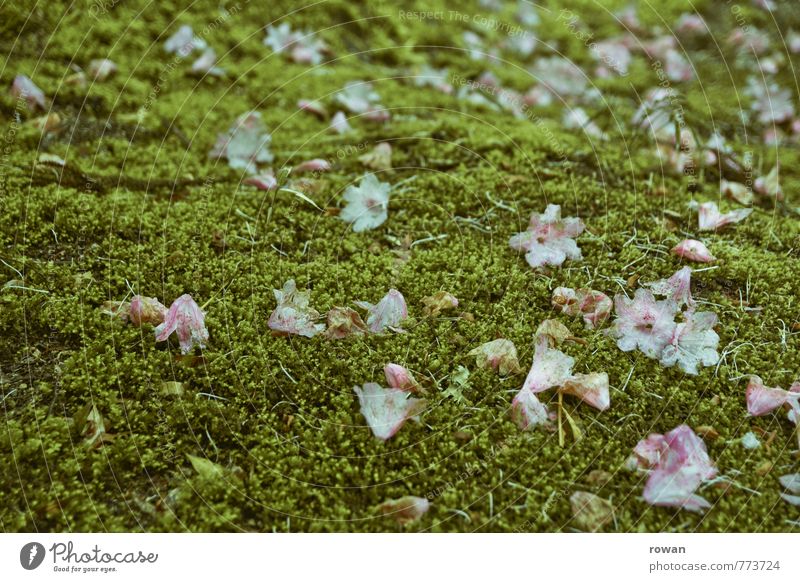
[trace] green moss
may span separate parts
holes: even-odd
[[[628,79],[602,82],[607,109],[589,111],[614,137],[600,147],[561,127],[561,104],[535,111],[539,117],[521,121],[397,79],[397,70],[429,63],[469,77],[484,70],[460,49],[421,50],[413,45],[460,45],[461,33],[475,24],[402,20],[391,2],[360,6],[337,0],[293,16],[294,28],[324,29],[336,60],[322,69],[289,64],[264,50],[262,26],[272,19],[253,3],[226,5],[230,13],[206,33],[229,73],[226,80],[201,80],[185,75],[189,62],[173,63],[160,46],[178,23],[192,23],[198,32],[220,17],[218,1],[195,3],[190,13],[162,1],[141,16],[142,3],[121,1],[86,25],[86,11],[40,12],[21,29],[23,8],[0,29],[7,55],[0,81],[6,87],[17,72],[29,73],[54,101],[67,129],[43,139],[29,127],[16,127],[5,167],[0,229],[6,280],[24,278],[24,285],[0,287],[0,396],[5,421],[0,429],[0,527],[6,531],[394,531],[398,527],[374,515],[373,507],[386,499],[411,494],[431,498],[432,511],[407,531],[551,531],[571,528],[569,497],[574,490],[592,490],[615,503],[615,531],[782,531],[796,529],[774,476],[797,469],[791,425],[780,417],[745,418],[744,375],[758,373],[768,384],[786,386],[797,379],[799,278],[800,224],[785,210],[759,207],[742,226],[703,238],[720,262],[695,276],[695,295],[720,315],[721,365],[690,377],[633,353],[621,353],[606,335],[552,312],[549,299],[554,286],[591,286],[613,295],[634,275],[645,281],[671,274],[680,265],[667,251],[697,229],[687,201],[718,199],[711,176],[691,194],[678,178],[665,175],[641,136],[621,132],[614,119],[629,120],[636,108],[629,89],[643,93],[655,83],[652,68],[635,64]],[[342,190],[364,171],[357,157],[380,141],[391,141],[395,152],[390,182],[416,176],[392,201],[389,221],[380,230],[358,235],[289,194],[261,193],[239,185],[239,174],[207,158],[208,148],[237,114],[258,108],[272,131],[277,168],[316,156],[333,161],[327,189],[310,195],[321,208],[339,205]],[[602,413],[576,407],[587,438],[559,449],[556,436],[544,430],[523,434],[510,421],[507,407],[523,376],[504,379],[475,368],[469,349],[501,335],[515,341],[524,365],[533,357],[532,333],[546,317],[557,317],[587,343],[566,346],[579,371],[608,371],[612,387],[612,409]],[[683,422],[719,431],[708,452],[735,486],[703,492],[715,505],[706,515],[649,507],[641,498],[644,476],[622,469],[634,444],[650,432],[664,432]],[[343,341],[272,337],[265,323],[275,305],[272,291],[290,277],[311,289],[313,305],[321,311],[359,299],[377,301],[390,286],[402,290],[412,311],[407,333]],[[131,290],[166,301],[190,292],[205,308],[212,341],[202,357],[178,358],[176,346],[155,345],[151,328],[128,327],[100,312],[103,301],[123,298]],[[401,362],[430,384],[430,406],[419,425],[411,423],[385,444],[376,441],[364,425],[351,386],[381,379],[383,364]],[[696,60],[703,87],[688,85],[681,98],[690,124],[702,136],[719,127],[765,172],[777,160],[775,151],[746,144],[734,89],[744,83],[716,66],[719,56],[706,49]],[[506,242],[550,201],[584,220],[589,230],[579,240],[585,259],[546,273],[532,272]],[[395,109],[393,123],[379,128],[356,122],[353,135],[331,136],[325,123],[295,110],[299,98],[323,100],[353,79],[374,79],[384,104]],[[97,177],[131,179],[99,193],[46,180],[31,186],[31,165],[41,151],[59,155]],[[121,73],[84,94],[62,83],[70,64],[107,56],[118,62]],[[114,440],[88,451],[73,418],[90,401],[102,412]],[[472,318],[423,318],[420,300],[441,288],[452,292]],[[542,24],[577,62],[590,66],[582,46],[558,20],[557,2]],[[797,151],[782,149],[779,156],[789,206],[797,204]],[[458,365],[471,369],[466,405],[440,396]],[[665,25],[693,6],[676,0],[640,14],[644,23]],[[773,445],[746,452],[736,441],[752,428],[777,432]],[[197,475],[186,455],[206,457],[224,469],[216,480]],[[496,69],[502,81],[523,91],[531,84],[522,66]],[[628,3],[617,2],[590,27],[598,38],[618,33],[610,13]],[[731,15],[716,10],[708,19],[722,30],[731,28]],[[183,382],[183,396],[162,396],[163,381]],[[591,484],[586,476],[598,468],[614,476],[606,485]],[[418,242],[405,262],[395,252],[406,238]],[[577,14],[599,11],[595,2],[569,2]],[[753,25],[769,28],[762,12],[746,9]],[[3,118],[11,125],[15,103],[3,97]],[[175,178],[190,184],[173,191],[157,184]],[[295,7],[280,1],[270,10],[273,17]],[[777,468],[763,477],[756,469],[768,460]],[[24,42],[8,40],[13,25]]]

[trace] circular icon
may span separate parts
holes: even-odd
[[[40,566],[45,557],[45,549],[43,545],[37,542],[30,542],[23,546],[20,552],[20,562],[23,568],[27,570],[33,570]]]

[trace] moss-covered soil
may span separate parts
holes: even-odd
[[[743,1],[736,6],[710,1],[641,3],[637,11],[645,29],[667,28],[694,6],[708,21],[714,35],[681,47],[696,69],[695,81],[673,83],[686,122],[704,141],[716,130],[763,175],[780,159],[785,203],[758,200],[748,220],[720,233],[700,233],[689,201],[717,200],[724,211],[738,206],[719,195],[718,172],[702,169],[693,181],[673,174],[654,155],[653,142],[629,123],[642,97],[659,80],[647,59],[638,55],[625,78],[591,79],[603,96],[582,106],[610,138],[604,142],[563,126],[560,99],[521,118],[416,84],[407,77],[426,64],[470,80],[491,69],[504,86],[523,92],[537,83],[526,68],[556,47],[591,74],[595,65],[582,40],[557,17],[566,4],[598,39],[620,35],[623,28],[612,15],[624,2],[544,2],[536,32],[542,38],[528,59],[501,51],[499,63],[471,58],[461,34],[475,30],[489,48],[508,38],[503,31],[482,29],[474,14],[516,24],[514,4],[495,12],[473,3],[457,8],[468,20],[449,18],[447,4],[325,1],[303,9],[293,2],[238,2],[198,1],[186,9],[177,2],[4,3],[0,85],[9,88],[16,74],[26,73],[41,87],[62,119],[63,130],[45,135],[25,122],[36,117],[4,92],[0,105],[4,136],[0,214],[0,531],[574,531],[568,497],[576,490],[591,491],[613,502],[616,514],[606,531],[797,531],[799,510],[781,499],[777,476],[798,471],[797,441],[784,414],[747,418],[743,393],[750,373],[784,389],[800,377],[800,240],[797,144],[765,145],[755,124],[741,122],[748,105],[742,94],[756,56],[737,53],[724,39],[743,23],[763,31],[787,59],[774,77],[796,97],[795,58],[778,42],[792,26],[800,31],[800,14],[782,1],[776,16]],[[694,275],[694,296],[719,315],[720,363],[693,376],[617,348],[614,339],[550,308],[552,288],[588,286],[612,295],[675,272],[683,263],[668,250],[685,237],[702,239],[719,261]],[[504,379],[477,367],[467,351],[499,336],[514,341],[525,369],[532,361],[534,329],[546,318],[558,318],[583,342],[564,345],[579,372],[607,371],[613,404],[607,412],[575,406],[585,437],[561,448],[553,431],[519,431],[508,412],[525,374]],[[359,157],[381,140],[392,144],[394,169],[379,176],[392,184],[411,178],[391,199],[387,223],[363,234],[287,192],[264,192],[241,184],[242,174],[207,156],[216,136],[249,109],[259,111],[271,131],[275,169],[322,157],[334,165],[319,188],[305,192],[322,209],[340,206],[342,191],[366,172]],[[663,433],[682,423],[706,431],[706,445],[724,478],[700,491],[714,506],[704,514],[648,506],[641,497],[646,474],[623,468],[633,446],[650,432]],[[273,336],[266,324],[275,304],[272,291],[290,278],[311,291],[312,305],[321,312],[359,300],[376,301],[392,287],[402,291],[410,308],[406,333],[340,340]],[[206,350],[182,357],[176,342],[156,344],[151,326],[129,326],[101,311],[103,302],[128,298],[133,291],[168,303],[187,292],[205,307],[211,339]],[[352,386],[381,381],[387,361],[405,365],[428,385],[429,410],[384,444],[366,428]],[[586,222],[581,261],[537,273],[508,248],[508,239],[550,202]],[[296,108],[299,99],[319,99],[334,112],[333,95],[351,80],[371,80],[393,118],[386,125],[351,119],[352,134],[333,135],[325,122]],[[266,24],[283,22],[320,33],[332,51],[322,66],[295,64],[261,44]],[[186,22],[216,50],[227,78],[188,76],[190,62],[164,53],[163,41]],[[431,499],[431,510],[407,527],[375,515],[375,505],[408,494]],[[117,75],[84,88],[64,83],[74,66],[107,56],[120,66]],[[459,310],[424,318],[421,300],[442,289],[459,298]],[[87,447],[85,409],[94,405],[112,435],[101,446]],[[459,365],[471,371],[462,399],[444,396]],[[43,152],[67,159],[65,174],[34,163]],[[444,18],[426,21],[399,14],[403,11],[444,10]],[[224,470],[197,472],[187,455],[210,459]],[[747,451],[739,441],[750,430],[759,434],[763,446]],[[181,382],[183,394],[165,394],[164,382]]]

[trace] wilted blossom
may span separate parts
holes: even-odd
[[[224,76],[225,72],[222,68],[216,66],[217,60],[216,51],[210,47],[205,49],[201,56],[193,62],[191,69],[192,73],[198,75],[206,74],[211,76],[220,77]]]
[[[779,200],[783,200],[784,196],[782,188],[780,184],[779,175],[779,167],[777,164],[766,176],[762,176],[757,178],[754,183],[754,190],[760,195]]]
[[[336,96],[336,101],[352,114],[363,114],[380,108],[379,101],[380,97],[374,90],[372,84],[368,82],[357,81],[348,83]]]
[[[511,340],[501,338],[483,344],[471,350],[467,355],[476,357],[476,363],[479,368],[496,370],[502,376],[519,373],[522,370],[519,364],[517,350],[514,344]]]
[[[437,317],[443,311],[453,309],[459,305],[458,299],[447,291],[439,291],[433,295],[422,299],[422,302],[424,306],[423,312],[426,316],[433,317]]]
[[[333,132],[341,135],[350,132],[352,129],[344,112],[338,111],[333,117],[330,124],[329,129]]]
[[[638,443],[634,450],[632,460],[638,467],[651,470],[643,495],[646,502],[657,506],[676,507],[699,512],[710,507],[710,503],[695,492],[702,483],[715,477],[717,470],[707,453],[705,443],[687,425],[680,425],[665,435],[652,434]]]
[[[325,337],[329,339],[341,339],[351,336],[363,335],[369,332],[366,325],[360,315],[353,309],[346,307],[335,307],[327,313],[327,328],[325,332]]]
[[[285,284],[282,290],[274,289],[274,295],[278,305],[269,318],[268,325],[270,329],[283,333],[300,335],[306,337],[312,337],[326,329],[324,324],[313,323],[321,317],[318,312],[309,306],[310,296],[309,291],[298,291],[294,280],[290,279]]]
[[[384,373],[389,387],[416,393],[422,391],[420,385],[411,372],[404,367],[393,363],[389,363],[384,368]]]
[[[602,292],[586,288],[573,289],[564,287],[558,287],[553,292],[551,301],[552,305],[563,313],[572,316],[582,315],[587,329],[593,329],[605,321],[610,315],[613,305],[612,300]]]
[[[742,183],[730,181],[723,179],[720,182],[720,190],[721,194],[729,197],[743,205],[748,205],[752,203],[753,199],[753,192],[749,187]]]
[[[176,53],[182,58],[187,56],[196,49],[201,50],[206,48],[206,42],[201,38],[195,36],[192,27],[188,25],[182,25],[164,44],[165,51],[169,53]]]
[[[321,159],[313,159],[301,163],[294,167],[292,171],[297,174],[308,172],[325,172],[331,170],[331,165],[327,160]]]
[[[118,71],[117,65],[112,61],[108,59],[94,59],[89,64],[88,69],[90,77],[95,80],[101,82],[105,80]]]
[[[135,295],[131,300],[128,310],[128,319],[136,326],[140,326],[144,323],[155,325],[161,324],[164,320],[168,309],[155,298],[147,297],[139,295]]]
[[[416,521],[424,515],[430,508],[430,504],[428,500],[424,498],[413,496],[405,496],[398,499],[394,499],[388,500],[380,504],[376,509],[381,515],[395,519],[399,524],[404,525]]]
[[[373,333],[381,333],[387,329],[395,331],[402,331],[399,326],[401,322],[407,318],[407,308],[405,300],[402,294],[398,291],[394,289],[390,289],[388,293],[375,305],[365,301],[357,301],[356,305],[368,311],[367,324],[369,330]]]
[[[509,242],[511,248],[519,252],[526,251],[526,261],[533,267],[537,268],[545,265],[560,266],[567,258],[578,260],[582,258],[581,252],[574,239],[583,232],[584,226],[581,220],[573,217],[561,219],[561,206],[550,204],[543,214],[532,213],[528,230],[512,236]]]
[[[691,261],[703,263],[709,263],[716,260],[707,247],[700,241],[692,239],[685,239],[671,249],[671,253],[675,255]]]
[[[205,314],[189,294],[184,294],[173,302],[166,314],[163,322],[155,328],[155,338],[157,342],[166,341],[173,332],[177,333],[182,353],[188,353],[196,344],[203,350],[210,335],[205,326]]]
[[[46,109],[45,96],[43,92],[30,78],[25,75],[17,75],[14,80],[12,85],[11,92],[12,98],[25,100],[28,108],[33,110],[37,108]]]
[[[410,419],[418,421],[418,415],[426,408],[426,400],[409,397],[409,392],[395,388],[384,389],[378,383],[365,383],[362,387],[355,386],[354,390],[359,400],[361,411],[374,435],[384,441],[390,438]]]
[[[715,202],[706,202],[699,205],[698,210],[698,222],[699,230],[704,231],[714,231],[742,221],[752,213],[752,209],[748,208],[735,209],[725,214],[721,214]]]
[[[654,359],[659,358],[663,350],[673,337],[676,325],[673,319],[679,310],[677,304],[671,300],[656,300],[652,292],[648,289],[638,288],[632,300],[621,293],[615,297],[616,318],[610,331],[611,335],[617,339],[617,345],[621,350],[626,352],[638,349],[648,357]]]
[[[512,414],[519,427],[525,429],[547,421],[547,408],[537,400],[536,394],[557,386],[561,393],[575,396],[592,406],[602,411],[608,408],[610,404],[608,377],[606,373],[580,374],[572,375],[574,359],[559,350],[550,348],[547,336],[539,336],[537,340],[532,366],[520,391],[512,403]]]
[[[692,309],[695,303],[691,295],[691,277],[692,269],[688,266],[680,269],[668,279],[662,279],[645,284],[654,294],[664,296],[675,303],[679,307],[686,305]]]
[[[793,384],[789,390],[768,387],[764,385],[760,377],[751,375],[746,392],[747,411],[751,416],[761,416],[767,414],[784,405],[790,410],[790,419],[796,424],[800,414],[800,381]]]
[[[278,185],[277,179],[272,171],[273,170],[264,170],[257,174],[249,177],[243,180],[243,184],[255,186],[259,190],[269,191],[277,189]]]
[[[684,314],[684,321],[676,325],[672,337],[662,351],[660,361],[665,367],[670,367],[676,363],[688,374],[696,375],[698,365],[711,366],[716,364],[719,360],[717,349],[719,342],[719,337],[713,329],[717,322],[717,315],[711,312],[699,312],[689,311]]]
[[[216,142],[209,155],[212,158],[220,159],[225,157],[232,169],[242,169],[251,174],[255,174],[258,169],[256,164],[264,162],[268,163],[274,159],[269,149],[271,137],[263,123],[259,112],[251,111],[239,116],[226,134],[219,134]]]
[[[364,176],[358,186],[352,185],[348,186],[343,197],[346,205],[339,214],[339,219],[352,224],[353,232],[360,232],[377,228],[388,219],[388,207],[391,184],[379,181],[374,174],[369,173]]]
[[[362,155],[358,158],[367,168],[378,171],[389,170],[392,168],[392,148],[390,144],[386,142],[381,142],[376,145],[373,150]]]

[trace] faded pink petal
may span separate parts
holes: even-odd
[[[528,230],[510,237],[509,244],[512,249],[519,252],[526,251],[526,261],[535,268],[547,265],[559,266],[568,258],[579,261],[582,257],[581,252],[574,239],[583,232],[584,226],[581,220],[577,218],[561,219],[561,209],[559,205],[548,205],[543,214],[532,213]]]
[[[219,134],[216,142],[208,156],[217,159],[227,158],[230,167],[234,169],[242,169],[251,174],[255,174],[258,169],[256,164],[264,162],[272,162],[273,156],[269,150],[271,137],[261,119],[261,113],[250,111],[239,116],[230,128],[226,134]]]
[[[720,212],[715,202],[707,202],[700,205],[698,211],[698,222],[699,230],[704,231],[714,231],[742,221],[752,213],[752,209],[746,208],[736,209],[723,215]]]
[[[692,239],[685,239],[670,250],[673,254],[691,261],[703,263],[709,263],[716,260],[707,247],[700,241]]]
[[[677,324],[672,337],[661,353],[660,362],[666,367],[670,367],[676,363],[688,374],[697,375],[697,366],[714,366],[719,360],[717,349],[719,341],[719,337],[713,329],[717,322],[717,315],[711,312],[698,312],[688,311],[685,315],[685,321]]]
[[[368,82],[355,81],[347,84],[336,96],[336,100],[349,112],[353,114],[363,114],[368,112],[379,106],[378,104],[380,97],[374,90],[372,84]]]
[[[32,110],[39,108],[43,110],[46,108],[45,96],[43,92],[30,78],[25,75],[17,75],[12,83],[11,94],[15,99],[21,99],[25,101],[28,108]]]
[[[339,219],[352,224],[353,232],[361,232],[379,227],[388,219],[388,207],[391,187],[389,183],[379,181],[374,174],[370,173],[364,176],[358,186],[352,184],[346,188],[343,197],[346,205],[339,214]]]
[[[421,391],[420,385],[414,377],[412,373],[404,367],[393,363],[389,363],[384,367],[384,371],[387,382],[390,387],[410,392],[416,393]]]
[[[394,289],[390,289],[388,293],[375,305],[363,301],[355,302],[359,307],[368,310],[367,325],[369,329],[372,333],[381,333],[387,329],[391,329],[394,331],[403,331],[399,326],[402,321],[407,318],[407,308],[405,300],[402,294],[398,291]]]
[[[167,53],[175,53],[182,57],[187,56],[196,49],[203,50],[206,46],[206,42],[202,39],[195,36],[192,27],[188,25],[182,25],[170,38],[165,41],[164,48]]]
[[[139,295],[135,295],[131,300],[128,310],[128,319],[136,326],[140,326],[144,323],[155,325],[163,323],[167,313],[167,308],[156,299]]]
[[[574,396],[601,411],[607,410],[610,405],[609,382],[607,373],[577,374],[566,380],[560,389],[562,393]]]
[[[701,511],[711,506],[707,501],[695,493],[702,483],[715,477],[717,473],[716,468],[708,456],[705,445],[689,426],[681,425],[664,435],[651,435],[645,440],[640,442],[634,450],[634,456],[647,463],[652,469],[644,490],[644,499],[651,505],[683,508],[693,511]]]
[[[372,107],[361,116],[368,121],[379,123],[383,123],[387,122],[391,119],[391,115],[389,111],[384,108]]]
[[[476,357],[476,364],[480,368],[497,370],[500,375],[505,376],[511,374],[515,374],[521,371],[518,359],[517,350],[513,342],[507,339],[502,338],[485,343],[469,352],[468,355]]]
[[[289,279],[285,284],[282,290],[274,289],[274,295],[278,304],[268,320],[268,325],[270,329],[283,333],[300,335],[306,337],[311,337],[325,330],[325,325],[314,323],[320,316],[319,312],[309,306],[310,296],[309,291],[298,291],[294,279]]]
[[[612,300],[602,292],[585,288],[574,289],[563,287],[558,287],[553,292],[551,303],[563,313],[573,316],[581,315],[587,329],[593,329],[609,318],[613,305]]]
[[[325,172],[331,170],[331,165],[327,160],[321,159],[313,159],[301,163],[293,168],[293,173],[297,174],[307,172]]]
[[[338,111],[333,117],[331,121],[329,129],[333,132],[341,135],[352,131],[352,129],[344,112]]]
[[[797,406],[800,401],[800,391],[795,391],[795,385],[789,391],[779,388],[771,388],[764,385],[760,377],[756,376],[751,376],[746,392],[746,398],[748,413],[753,416],[761,416],[769,413],[786,404],[793,408]]]
[[[192,73],[199,75],[207,74],[211,76],[220,77],[224,76],[225,72],[222,68],[216,66],[217,60],[216,51],[212,48],[208,47],[199,58],[194,61],[191,68]]]
[[[379,171],[386,170],[390,170],[392,167],[392,148],[390,144],[386,142],[381,142],[375,146],[373,150],[362,155],[358,159],[368,168]]]
[[[571,370],[574,363],[574,359],[560,351],[549,347],[547,338],[543,337],[537,341],[532,366],[523,385],[523,390],[527,389],[534,393],[539,393],[555,386],[559,386],[571,377]]]
[[[409,392],[395,388],[384,389],[378,383],[366,383],[361,388],[355,385],[354,390],[358,397],[362,413],[375,436],[384,441],[392,437],[409,419],[418,420],[417,416],[426,408],[426,400],[409,397]]]
[[[623,351],[631,351],[637,348],[650,358],[658,358],[664,348],[672,338],[676,327],[674,317],[678,311],[678,306],[673,300],[656,300],[651,291],[643,288],[638,288],[632,300],[621,294],[614,297],[617,317],[610,332],[613,337],[617,338],[617,345]]]
[[[669,278],[645,284],[654,294],[665,296],[668,301],[672,301],[679,307],[686,304],[690,309],[694,307],[695,303],[691,295],[691,277],[692,269],[688,266],[682,268]]]
[[[327,313],[327,323],[328,327],[324,335],[329,339],[342,339],[351,336],[365,335],[368,330],[360,315],[353,309],[346,307],[334,307]]]
[[[269,191],[277,189],[278,183],[276,178],[272,170],[261,171],[258,175],[251,176],[243,180],[243,184],[255,186],[259,190]]]
[[[188,353],[196,343],[203,350],[210,335],[205,326],[205,315],[197,304],[189,294],[184,294],[174,301],[167,312],[163,322],[155,330],[155,338],[157,342],[166,341],[173,332],[177,333],[182,353]]]
[[[95,80],[101,82],[105,80],[118,71],[117,65],[112,61],[108,59],[96,59],[89,62],[88,70],[90,77]]]
[[[755,180],[754,187],[755,191],[760,195],[775,199],[780,201],[784,199],[783,191],[779,179],[779,166],[775,165],[772,169],[766,176],[760,177]]]
[[[549,413],[547,407],[539,401],[536,395],[529,389],[523,387],[515,397],[512,402],[511,413],[512,418],[519,428],[523,430],[527,430],[539,425],[545,425],[549,423]]]
[[[380,504],[377,508],[378,513],[384,516],[393,518],[402,525],[414,522],[421,518],[430,509],[430,504],[428,500],[424,498],[413,496],[405,496],[401,498],[388,500]]]

